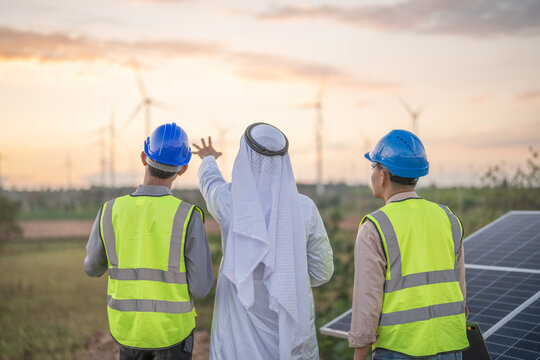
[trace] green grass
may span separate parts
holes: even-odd
[[[89,278],[84,274],[82,263],[85,255],[83,242],[75,240],[71,243],[50,241],[49,246],[31,246],[31,244],[9,245],[0,258],[0,353],[3,359],[72,359],[83,350],[84,344],[94,331],[106,327],[106,278]]]
[[[107,277],[91,278],[84,273],[83,262],[85,255],[85,239],[67,239],[11,242],[7,244],[0,255],[0,360],[35,359],[74,359],[83,352],[85,343],[96,330],[108,328],[106,309],[106,289]],[[214,288],[205,299],[195,301],[198,314],[197,321],[197,329],[210,330],[214,295]],[[219,252],[219,236],[210,237],[214,262],[218,262],[221,256]]]

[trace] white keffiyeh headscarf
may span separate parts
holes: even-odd
[[[236,285],[238,298],[247,310],[254,304],[254,283],[253,272],[261,263],[265,265],[263,281],[268,291],[270,309],[278,313],[279,325],[279,353],[281,359],[289,359],[292,349],[310,337],[310,309],[305,226],[299,197],[288,153],[283,155],[265,156],[254,150],[248,143],[245,134],[240,141],[240,149],[234,164],[232,176],[232,218],[224,253],[223,274]],[[255,141],[260,147],[272,151],[284,150],[288,144],[286,137],[276,128],[267,124],[258,124],[249,128],[251,141]]]

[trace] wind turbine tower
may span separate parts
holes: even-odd
[[[325,191],[322,176],[323,178],[323,154],[322,139],[323,121],[322,110],[323,84],[321,84],[315,99],[314,107],[316,111],[315,141],[316,145],[316,178],[317,176],[316,193],[319,195],[323,195]]]
[[[211,121],[214,125],[218,132],[218,136],[217,140],[219,148],[223,153],[222,157],[221,155],[224,173],[228,173],[227,158],[227,153],[226,149],[227,143],[227,135],[229,131],[235,125],[224,125],[216,120],[211,116]]]
[[[105,155],[106,147],[105,138],[107,129],[104,127],[99,130],[100,136],[99,140],[100,150],[100,184],[103,188],[105,186],[106,166],[106,159]]]

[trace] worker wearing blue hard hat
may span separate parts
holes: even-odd
[[[348,336],[350,346],[355,348],[355,359],[366,359],[370,349],[374,350],[371,359],[413,358],[451,360],[461,358],[461,352],[469,346],[466,334],[465,277],[461,222],[448,207],[421,198],[414,190],[419,178],[428,174],[429,166],[425,149],[419,138],[411,132],[403,130],[393,130],[380,139],[372,151],[365,154],[372,166],[371,183],[373,195],[384,200],[386,205],[362,219],[356,239],[354,257],[355,267],[351,326]]]
[[[204,216],[201,209],[172,195],[171,188],[174,181],[186,171],[192,155],[186,132],[175,123],[160,125],[144,143],[144,149],[140,155],[145,171],[144,182],[133,193],[110,200],[103,205],[96,218],[87,246],[87,255],[84,261],[85,272],[90,276],[101,276],[108,268],[109,272],[107,296],[107,308],[110,330],[113,337],[120,345],[120,359],[192,359],[193,333],[195,326],[195,311],[191,297],[202,298],[208,294],[213,282],[213,271],[211,257],[203,222]]]

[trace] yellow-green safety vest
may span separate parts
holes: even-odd
[[[195,310],[188,290],[184,252],[186,232],[192,214],[195,208],[203,215],[199,208],[171,195],[159,196],[136,196],[128,195],[108,201],[102,208],[100,222],[100,232],[107,255],[109,271],[107,299],[107,307],[110,331],[114,339],[123,346],[145,349],[157,349],[171,347],[183,341],[195,327]]]
[[[466,334],[466,326],[464,298],[459,285],[459,274],[457,264],[457,254],[459,250],[463,233],[462,226],[459,220],[447,207],[420,198],[413,198],[402,201],[392,202],[363,218],[362,223],[368,219],[374,223],[381,237],[387,261],[382,309],[377,331],[378,337],[372,348],[382,348],[402,353],[411,356],[430,356],[440,353],[463,350],[469,346]]]

